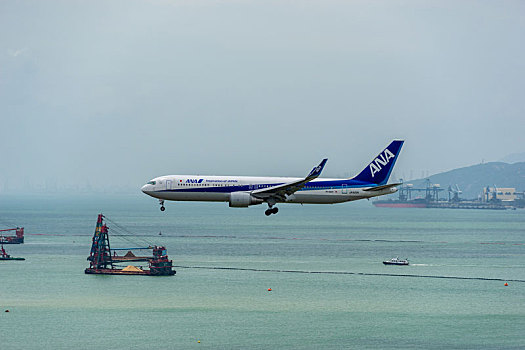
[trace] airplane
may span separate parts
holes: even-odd
[[[149,181],[141,188],[142,192],[152,197],[159,199],[160,210],[165,211],[164,200],[177,201],[229,202],[229,206],[237,208],[266,203],[269,207],[265,212],[266,216],[277,214],[279,209],[274,205],[278,203],[319,204],[334,204],[379,196],[398,192],[396,187],[400,183],[387,184],[390,175],[404,142],[403,140],[394,140],[357,175],[349,179],[318,178],[327,162],[326,157],[303,178],[281,177],[216,176],[182,175],[171,175],[157,177]]]

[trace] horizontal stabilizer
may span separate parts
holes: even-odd
[[[394,183],[396,184],[391,184],[378,186],[365,189],[363,190],[366,191],[378,191],[389,188],[396,186],[401,185],[401,183]]]

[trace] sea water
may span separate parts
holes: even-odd
[[[5,228],[11,224],[25,226],[26,244],[4,246],[12,256],[26,257],[26,261],[0,261],[0,349],[393,349],[525,349],[525,214],[524,210],[504,211],[376,208],[366,201],[333,205],[280,205],[280,213],[266,218],[263,205],[240,210],[228,208],[226,203],[167,203],[165,212],[160,212],[156,201],[138,194],[126,196],[109,195],[66,197],[59,196],[21,197],[5,196],[0,199],[0,224]],[[111,247],[127,248],[153,244],[166,246],[177,271],[177,275],[162,277],[84,275],[98,212],[108,218]],[[397,256],[410,259],[410,266],[384,266],[381,261]]]

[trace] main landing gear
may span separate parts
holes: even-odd
[[[279,209],[277,207],[271,208],[271,207],[265,211],[265,215],[268,216],[270,216],[272,214],[277,214]]]
[[[163,199],[159,199],[159,204],[161,205],[160,209],[161,211],[165,211],[164,202],[164,200]]]

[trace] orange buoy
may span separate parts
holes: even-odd
[[[508,286],[508,284],[509,283],[505,282],[504,286]]]
[[[272,291],[272,288],[268,288],[268,291]]]

